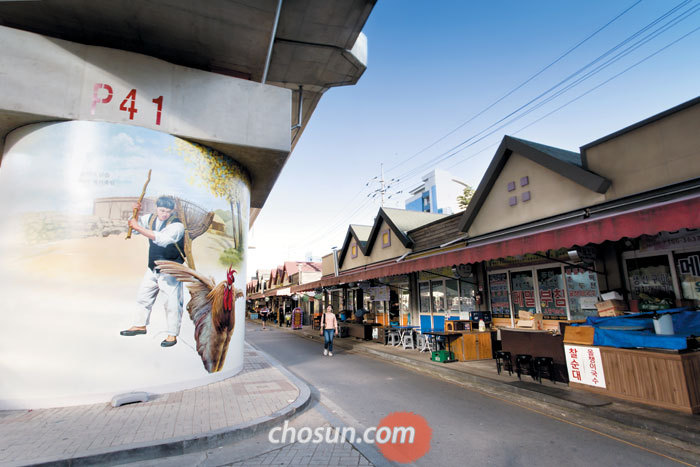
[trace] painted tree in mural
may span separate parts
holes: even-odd
[[[200,145],[176,139],[175,151],[184,157],[186,164],[192,169],[188,183],[205,188],[216,197],[226,199],[230,204],[231,209],[230,213],[217,212],[224,222],[226,227],[226,233],[230,235],[233,240],[233,246],[226,247],[220,257],[220,262],[226,266],[232,265],[236,267],[242,261],[244,252],[244,233],[248,223],[243,213],[242,202],[247,194],[245,183],[248,177],[235,162],[223,154]]]

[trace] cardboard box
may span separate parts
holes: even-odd
[[[591,326],[567,326],[565,329],[563,342],[571,344],[593,345],[595,329]]]
[[[611,292],[609,292],[601,294],[601,298],[603,301],[612,300],[623,300],[623,298],[621,294],[615,291]]]
[[[599,311],[598,313],[599,317],[609,317],[622,316],[628,310],[626,310],[605,309],[607,310]]]
[[[519,310],[518,313],[518,318],[521,320],[528,320],[532,318],[533,315],[534,314],[524,310]]]
[[[629,309],[627,305],[624,301],[620,300],[607,300],[600,302],[596,303],[596,307],[598,311],[599,316],[613,316],[615,315],[606,314],[616,311],[628,311]]]
[[[516,327],[521,328],[540,330],[544,329],[543,315],[541,313],[533,314],[528,312],[520,311],[519,312],[520,320],[519,318],[516,324]],[[524,317],[527,316],[527,318]]]

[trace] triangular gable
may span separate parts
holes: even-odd
[[[442,218],[447,217],[447,215],[412,211],[402,209],[388,208],[381,207],[377,215],[368,240],[365,255],[369,256],[378,237],[382,222],[386,223],[405,248],[410,249],[413,247],[413,242],[407,233],[409,231]]]
[[[372,226],[350,224],[342,248],[339,255],[338,262],[339,267],[341,267],[351,244],[353,237],[362,252],[362,253],[366,255],[367,241],[371,232]]]
[[[610,180],[582,168],[580,153],[578,153],[527,141],[509,136],[505,136],[502,141],[472,199],[463,215],[459,230],[466,233],[474,221],[495,183],[512,154],[516,153],[594,192],[602,194],[606,192],[610,186]]]

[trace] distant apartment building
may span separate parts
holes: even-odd
[[[460,211],[459,205],[457,199],[463,192],[465,184],[454,177],[445,170],[436,169],[431,172],[423,176],[421,185],[410,191],[411,197],[406,200],[405,205],[405,209],[413,211],[428,212],[439,214],[452,214]]]

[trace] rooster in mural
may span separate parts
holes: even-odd
[[[200,355],[206,370],[211,373],[220,371],[224,363],[228,347],[235,325],[235,300],[244,294],[234,287],[234,275],[236,271],[229,267],[226,281],[215,284],[214,279],[206,277],[196,271],[176,262],[162,260],[155,262],[159,271],[172,276],[182,283],[186,283],[191,297],[187,305],[187,311],[195,326],[195,337],[197,351]]]

